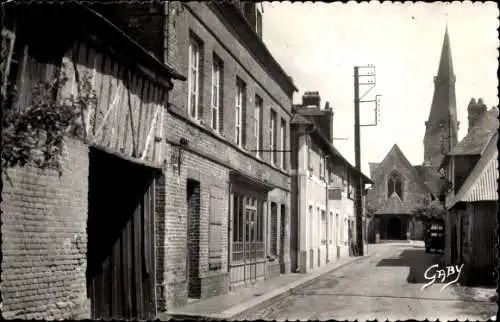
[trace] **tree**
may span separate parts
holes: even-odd
[[[420,201],[419,205],[414,208],[413,213],[415,217],[423,222],[436,221],[444,221],[447,212],[445,208],[439,200],[430,201],[427,199]]]

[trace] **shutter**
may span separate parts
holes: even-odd
[[[259,138],[259,144],[258,148],[261,152],[263,149],[263,142],[264,138],[263,135],[264,131],[263,126],[263,116],[264,118],[263,111],[264,107],[263,109],[264,104],[262,99],[260,100],[259,115],[259,134],[258,132]],[[262,152],[261,155],[262,157]]]
[[[222,192],[220,189],[212,187],[210,193],[209,233],[209,269],[213,270],[220,269],[222,265],[222,249],[221,245],[222,231],[222,196]]]
[[[220,68],[219,89],[219,111],[218,109],[219,116],[218,114],[219,120],[219,133],[224,136],[224,101],[223,96],[224,98],[224,92],[223,88],[224,84],[224,70],[223,65],[221,60],[220,63]]]
[[[242,147],[244,148],[248,147],[246,146],[247,140],[246,136],[247,132],[247,116],[246,109],[247,111],[246,104],[247,106],[246,97],[246,88],[247,87],[242,84],[243,95],[242,96],[242,103],[241,112],[242,114],[241,133]]]
[[[197,46],[199,54],[198,57],[198,76],[197,80],[198,84],[197,83],[198,87],[197,93],[198,97],[198,118],[199,120],[203,120],[203,104],[204,106],[203,97],[203,90],[204,68],[204,47],[201,41],[196,40],[197,42]]]

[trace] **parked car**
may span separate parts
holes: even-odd
[[[444,225],[439,223],[432,223],[426,230],[425,239],[425,247],[426,253],[429,253],[432,248],[435,251],[442,250],[444,251],[445,238],[444,237]]]

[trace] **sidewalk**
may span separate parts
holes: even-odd
[[[159,316],[159,320],[167,320],[171,318],[180,319],[184,318],[195,319],[234,319],[238,316],[247,313],[251,310],[257,310],[268,305],[273,301],[277,301],[304,287],[318,279],[323,275],[352,263],[356,261],[365,259],[371,256],[371,254],[361,257],[344,257],[332,262],[309,273],[302,274],[296,273],[292,273],[266,280],[259,281],[254,286],[242,287],[233,292],[218,296],[212,297],[194,302],[182,307],[171,310],[166,313]]]

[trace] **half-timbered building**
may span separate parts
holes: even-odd
[[[78,113],[74,126],[82,130],[65,138],[61,158],[61,173],[29,164],[3,169],[1,259],[2,278],[0,284],[2,317],[7,318],[49,318],[64,319],[81,318],[154,319],[161,296],[156,289],[165,283],[165,264],[157,257],[166,241],[162,228],[165,217],[161,189],[154,189],[163,180],[162,170],[167,159],[165,136],[167,106],[174,79],[183,80],[183,76],[150,54],[98,13],[82,5],[10,5],[4,7],[5,20],[2,31],[2,67],[3,85],[10,81],[18,88],[6,107],[24,112],[40,104],[40,84],[58,84],[48,95],[53,104],[72,104]],[[2,88],[2,99],[7,98],[7,86]],[[46,113],[55,105],[46,105]]]

